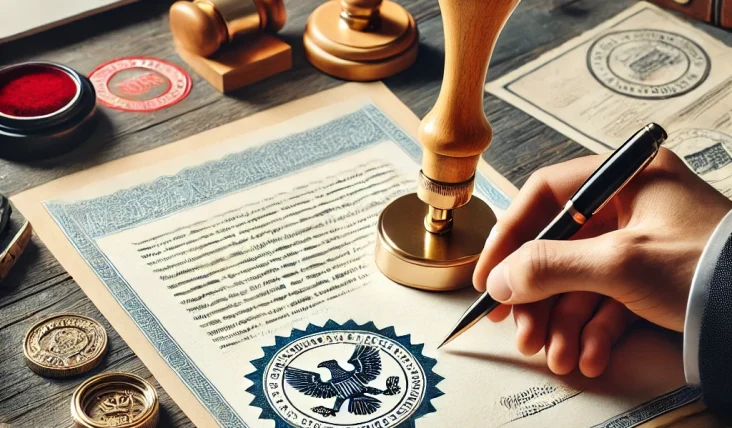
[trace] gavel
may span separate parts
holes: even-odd
[[[485,202],[473,196],[477,167],[483,153],[491,144],[493,132],[483,109],[484,86],[489,63],[499,34],[520,0],[439,0],[445,36],[445,65],[442,85],[436,104],[420,123],[418,139],[423,149],[417,192],[397,198],[385,208],[379,219],[375,254],[377,266],[388,277],[399,284],[429,290],[451,290],[470,286],[475,266],[489,234],[496,221],[495,214]]]
[[[177,42],[185,49],[190,52],[203,57],[209,56],[217,51],[221,47],[237,40],[254,36],[265,31],[276,33],[286,24],[286,11],[282,0],[195,0],[191,1],[178,1],[171,6],[170,13],[170,19],[171,29]]]

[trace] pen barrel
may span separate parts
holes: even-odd
[[[589,218],[598,211],[656,156],[661,144],[667,137],[666,132],[659,125],[651,123],[643,128],[624,143],[586,180],[571,199],[575,209],[587,218]]]
[[[571,238],[582,227],[582,223],[577,222],[571,213],[565,208],[558,216],[554,218],[552,222],[537,236],[536,240],[565,240]]]

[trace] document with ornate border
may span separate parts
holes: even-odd
[[[641,2],[612,19],[514,71],[486,85],[487,91],[523,110],[596,153],[604,153],[616,148],[642,126],[652,121],[660,124],[669,132],[669,140],[663,145],[678,154],[691,169],[728,197],[732,197],[732,61],[732,49],[688,23],[649,3]]]
[[[444,333],[476,296],[472,289],[456,293],[429,293],[395,285],[380,274],[373,261],[376,218],[389,200],[415,189],[421,150],[415,139],[419,120],[381,84],[348,84],[178,142],[66,177],[11,198],[15,206],[31,221],[40,237],[196,426],[248,427],[460,427],[560,425],[633,426],[699,399],[699,391],[684,386],[678,338],[641,328],[619,345],[607,376],[592,381],[577,375],[558,377],[549,373],[543,356],[524,358],[513,347],[514,324],[482,322],[444,351],[435,350]],[[501,216],[517,190],[482,161],[475,192]]]

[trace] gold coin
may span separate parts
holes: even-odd
[[[27,363],[31,370],[43,376],[52,377],[63,377],[72,376],[86,372],[98,365],[107,350],[107,334],[101,324],[90,318],[73,314],[58,314],[43,320],[32,327],[25,336],[24,345],[24,353]]]
[[[122,373],[103,373],[95,376],[82,383],[73,394],[71,404],[71,412],[76,426],[87,428],[115,427],[120,428],[151,428],[157,425],[159,414],[159,402],[157,394],[153,386],[143,379],[135,375]]]

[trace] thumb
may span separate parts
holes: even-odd
[[[615,231],[589,239],[564,241],[536,240],[526,243],[495,267],[488,276],[486,289],[493,299],[505,304],[519,304],[539,301],[555,295],[573,291],[587,291],[614,297],[627,293],[633,278],[623,278],[627,271],[628,252],[620,231]]]

